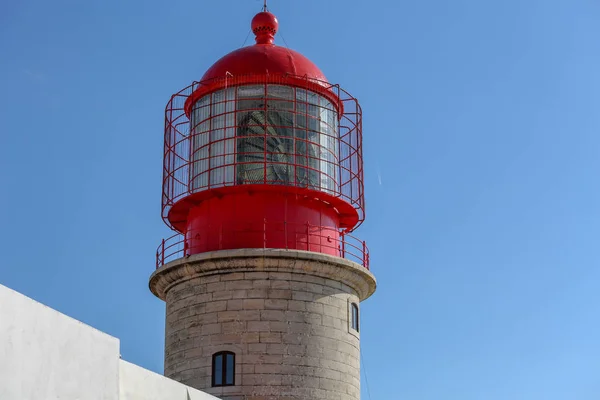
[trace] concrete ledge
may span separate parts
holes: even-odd
[[[310,275],[338,281],[348,286],[354,290],[361,301],[371,296],[376,288],[376,281],[374,276],[369,270],[358,264],[342,258],[320,253],[295,250],[273,249],[235,249],[197,254],[171,261],[155,271],[150,277],[149,286],[151,291],[162,300],[166,300],[166,294],[173,285],[195,278],[239,272],[281,272]]]

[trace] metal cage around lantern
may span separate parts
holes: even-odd
[[[194,83],[172,96],[166,107],[162,204],[162,217],[170,227],[169,214],[175,204],[193,195],[204,194],[209,195],[213,190],[242,185],[271,185],[322,194],[327,197],[342,200],[354,209],[358,217],[357,222],[348,231],[355,229],[364,219],[364,199],[362,141],[362,113],[357,100],[338,86],[304,76],[231,76]]]

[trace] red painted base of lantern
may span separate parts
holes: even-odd
[[[175,204],[169,217],[174,226],[178,226],[185,235],[185,254],[189,255],[218,250],[249,248],[272,248],[314,251],[339,256],[340,240],[340,229],[352,224],[357,217],[355,210],[344,201],[320,192],[304,189],[290,191],[288,187],[272,185],[244,185],[210,190],[185,197],[183,204]]]

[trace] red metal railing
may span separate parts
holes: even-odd
[[[234,227],[210,227],[200,232],[204,235],[209,234],[218,242],[216,250],[232,249],[229,243],[236,243],[236,239],[249,234],[261,238],[259,246],[252,246],[252,248],[268,248],[312,251],[336,256],[350,260],[369,269],[369,252],[365,242],[349,234],[331,235],[331,227],[320,226],[309,224],[295,224],[283,222],[269,222],[265,220],[263,224],[251,227],[239,225]],[[190,255],[190,244],[193,240],[194,232],[188,233],[188,240],[181,234],[176,234],[166,239],[163,239],[156,252],[156,267],[159,268],[171,261]],[[299,232],[305,232],[298,240]],[[281,247],[283,237],[285,245]]]
[[[289,76],[253,77],[251,85],[264,88],[264,116],[273,110],[267,108],[267,102],[281,99],[270,96],[269,91],[274,86],[288,87],[293,85],[299,91],[299,82],[306,81],[302,86],[308,90],[317,85],[338,99],[338,103],[315,104],[313,100],[296,97],[284,102],[289,105],[289,109],[277,109],[290,115],[293,121],[301,121],[302,127],[295,122],[290,125],[265,121],[263,134],[255,133],[251,136],[240,134],[244,129],[239,120],[240,113],[249,111],[240,102],[248,100],[236,95],[214,98],[209,94],[205,105],[192,105],[192,114],[203,108],[211,111],[195,120],[193,127],[185,109],[188,98],[199,87],[212,82],[196,82],[172,96],[166,108],[163,178],[162,215],[167,225],[172,227],[168,217],[173,205],[188,196],[202,191],[247,183],[258,184],[275,184],[305,188],[321,191],[345,201],[355,209],[358,215],[358,223],[349,230],[356,228],[364,219],[365,206],[364,195],[362,145],[362,111],[356,99],[338,86],[308,78]],[[267,128],[288,129],[294,136],[282,136],[281,141],[290,144],[279,153],[267,152],[266,145],[272,138]],[[261,164],[265,170],[259,182],[254,177],[251,182],[241,182],[238,171]],[[251,138],[255,139],[262,136],[265,144],[264,155],[243,150],[238,145]],[[228,90],[248,86],[249,76],[224,77]],[[265,171],[271,167],[285,169],[289,176],[282,181],[273,181]],[[331,121],[320,118],[330,112],[336,115],[336,121]],[[273,154],[284,154],[286,162],[273,158]],[[317,110],[320,116],[316,117],[307,111],[311,107]],[[307,146],[314,148],[315,154],[309,154],[306,150]],[[319,127],[315,130],[308,125],[316,121]],[[316,178],[307,183],[307,176],[312,175]],[[314,140],[309,137],[308,133],[316,133]]]

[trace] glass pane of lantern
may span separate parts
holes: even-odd
[[[293,100],[293,88],[288,86],[278,85],[267,85],[267,95],[270,99],[273,98],[284,99]]]
[[[264,97],[265,91],[265,89],[263,85],[251,85],[247,86],[242,86],[238,87],[238,98]]]

